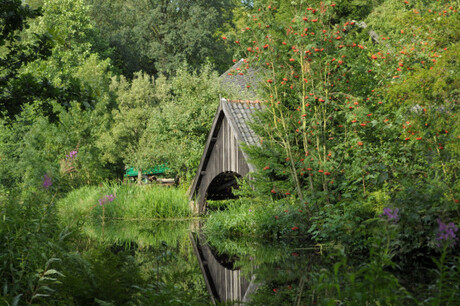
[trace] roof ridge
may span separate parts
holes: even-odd
[[[264,102],[260,100],[250,100],[246,99],[244,100],[235,99],[237,100],[229,99],[225,99],[226,102],[235,103],[240,103],[255,104],[259,104]]]
[[[244,59],[242,58],[236,62],[234,62],[232,66],[220,75],[220,78],[222,78],[228,75],[228,73],[229,73],[233,70],[234,70],[242,64]]]

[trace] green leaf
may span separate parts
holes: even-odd
[[[64,277],[64,275],[60,272],[54,269],[50,269],[48,270],[44,273],[45,277],[47,275],[54,274],[58,274],[60,276]]]

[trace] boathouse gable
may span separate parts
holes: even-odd
[[[248,124],[252,119],[252,114],[256,111],[261,109],[261,104],[257,101],[241,100],[231,100],[221,99],[205,147],[192,187],[190,195],[190,200],[194,200],[195,208],[200,213],[205,211],[206,200],[219,200],[233,197],[231,189],[237,185],[237,179],[242,177],[254,170],[253,166],[247,162],[247,155],[241,148],[241,142],[250,145],[258,145],[258,138],[251,129]]]

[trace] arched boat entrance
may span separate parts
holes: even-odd
[[[231,190],[238,186],[235,178],[240,178],[254,170],[252,165],[247,162],[247,155],[240,148],[240,143],[245,143],[249,145],[258,145],[259,141],[257,137],[247,124],[252,120],[252,114],[256,111],[261,109],[261,105],[258,101],[238,100],[234,101],[221,99],[211,130],[209,134],[203,155],[194,180],[190,194],[190,199],[194,205],[194,209],[200,213],[204,212],[206,208],[206,200],[216,200],[232,198],[234,196]]]
[[[227,303],[236,302],[247,303],[250,299],[250,295],[255,292],[259,285],[255,281],[254,275],[244,277],[240,269],[234,269],[230,259],[227,260],[215,255],[212,249],[206,244],[205,239],[199,231],[196,235],[190,234],[190,239],[202,271],[207,289],[211,296],[211,300],[214,305],[218,303]]]
[[[238,182],[237,180],[243,178],[239,174],[231,171],[227,171],[219,174],[211,181],[206,192],[206,197],[204,203],[204,211],[207,207],[207,201],[210,200],[217,201],[229,199],[236,199],[237,197],[233,191],[239,188]]]

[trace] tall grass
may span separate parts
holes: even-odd
[[[227,201],[225,210],[220,210],[212,212],[206,220],[204,227],[205,234],[209,237],[231,238],[238,237],[263,237],[267,238],[288,237],[296,237],[298,238],[308,236],[307,231],[308,227],[307,216],[301,205],[282,200],[271,202],[265,202],[257,198],[239,198],[239,199]]]
[[[171,246],[183,246],[189,244],[190,221],[134,221],[114,220],[106,223],[104,233],[104,241],[112,244],[121,245],[127,245],[134,243],[141,247],[151,246],[157,248],[164,244]],[[92,239],[99,240],[102,236],[102,222],[94,221],[84,225],[82,229],[85,234]]]
[[[71,192],[64,198],[60,200],[57,204],[61,221],[67,225],[71,225],[82,220],[101,220],[103,207],[99,203],[99,199],[111,194],[116,196],[115,200],[104,204],[104,213],[105,219],[144,220],[166,218],[182,218],[191,216],[191,212],[188,204],[188,200],[184,191],[180,189],[151,185],[144,186],[107,184],[101,187],[93,186],[86,186]]]

